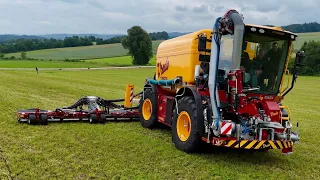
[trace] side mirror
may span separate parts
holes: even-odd
[[[206,51],[206,47],[207,37],[205,36],[200,36],[199,34],[198,39],[198,51]]]
[[[295,60],[296,66],[304,66],[305,65],[304,62],[305,56],[304,51],[298,51],[296,54],[296,59]]]

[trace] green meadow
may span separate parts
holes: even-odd
[[[0,111],[0,179],[264,179],[320,179],[319,171],[320,167],[320,142],[318,136],[320,129],[318,121],[320,109],[319,103],[320,97],[319,77],[299,77],[295,87],[285,98],[284,104],[289,106],[292,113],[293,124],[299,121],[301,142],[294,146],[294,153],[286,156],[281,154],[281,150],[271,150],[267,152],[252,152],[221,148],[210,146],[204,152],[195,154],[187,154],[176,149],[171,140],[171,130],[164,127],[152,130],[143,128],[139,122],[108,122],[104,124],[90,124],[86,122],[50,123],[46,126],[33,126],[17,122],[16,110],[37,107],[45,109],[53,109],[72,104],[83,96],[91,95],[100,96],[107,99],[120,98],[124,97],[125,86],[128,82],[134,84],[136,93],[142,90],[145,78],[152,77],[154,73],[154,68],[140,69],[109,70],[63,71],[43,71],[39,74],[29,71],[0,71],[0,96],[1,100]]]

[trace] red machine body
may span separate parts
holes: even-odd
[[[127,119],[134,120],[132,119],[138,120],[140,114],[137,107],[130,108],[126,108],[120,105],[113,103],[124,101],[124,99],[112,100],[105,100],[99,97],[89,96],[80,99],[74,104],[68,107],[60,108],[55,109],[57,110],[43,110],[38,108],[22,110],[18,110],[17,117],[19,123],[26,122],[33,125],[38,124],[46,125],[50,121],[88,121],[91,123],[104,123],[108,120],[118,120],[122,119],[127,120]],[[85,110],[81,107],[87,105],[88,109]]]

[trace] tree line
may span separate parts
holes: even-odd
[[[44,49],[58,48],[71,47],[84,46],[88,46],[93,45],[92,40],[88,37],[82,37],[74,36],[72,37],[67,37],[63,40],[59,40],[51,38],[52,39],[21,39],[13,40],[3,43],[0,44],[0,53],[13,53],[17,52],[28,51]]]
[[[297,24],[292,24],[285,26],[281,26],[282,29],[295,33],[301,33],[316,32],[320,32],[320,24],[316,22],[309,22],[311,23]],[[274,25],[273,25],[266,25],[264,26],[275,27]]]
[[[124,35],[123,36],[119,36],[108,39],[97,38],[94,36],[89,36],[81,37],[77,36],[67,37],[63,40],[55,39],[52,38],[48,39],[23,39],[23,38],[0,43],[0,53],[11,53],[27,51],[46,49],[57,48],[73,47],[86,46],[92,46],[95,41],[97,45],[106,44],[108,44],[121,43],[122,39],[128,36]],[[168,33],[164,31],[163,32],[159,32],[149,33],[150,38],[153,40],[164,40],[169,39]]]
[[[5,35],[0,35],[0,43],[2,43],[14,40],[21,39],[46,39],[46,38],[38,36],[32,35],[17,35],[3,34]]]
[[[108,44],[121,43],[121,40],[125,37],[127,36],[117,36],[115,37],[107,39],[97,38],[96,39],[96,43],[97,45]]]
[[[285,26],[282,26],[282,28],[288,31],[290,31],[295,33],[299,33],[316,32],[320,32],[320,24],[316,22],[309,22],[311,23],[297,24],[293,24]]]
[[[104,44],[108,44],[121,43],[124,38],[127,38],[127,35],[122,35],[124,36],[119,36],[108,39],[103,40],[102,38],[97,38],[96,40],[96,44],[99,45]],[[161,32],[155,32],[149,33],[149,35],[151,38],[151,40],[165,40],[169,39],[169,36],[167,32],[163,31]]]

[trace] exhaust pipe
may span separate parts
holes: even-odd
[[[243,17],[236,11],[228,11],[230,12],[229,17],[231,21],[234,25],[234,38],[233,46],[232,61],[232,69],[239,69],[240,67],[241,60],[242,46],[244,30],[244,26]]]

